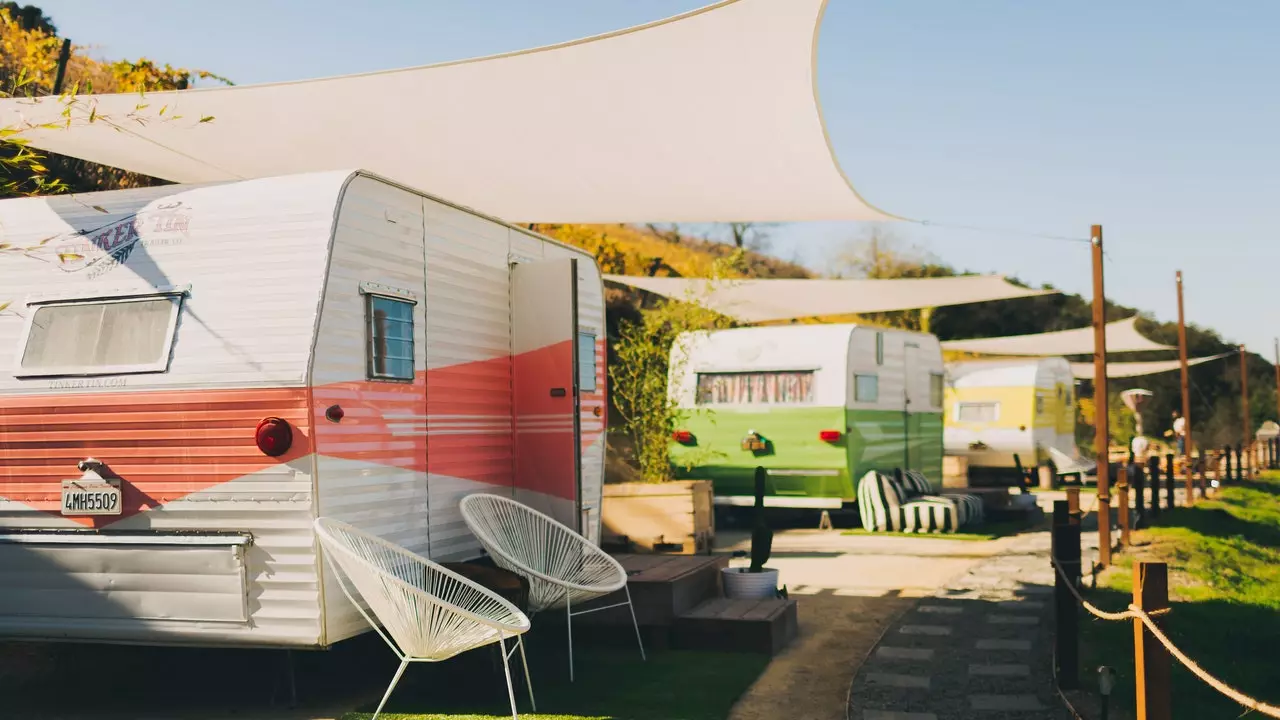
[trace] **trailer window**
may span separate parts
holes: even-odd
[[[414,349],[413,302],[377,295],[367,294],[368,378],[373,379],[395,381],[413,381],[415,376],[414,367]]]
[[[793,372],[698,373],[697,404],[751,404],[806,403],[813,401],[813,371]]]
[[[855,401],[873,403],[878,401],[878,375],[854,375],[855,387]]]
[[[876,359],[876,364],[881,367],[884,363],[884,332],[876,332],[876,345],[875,349]]]
[[[1035,401],[1035,414],[1038,416],[1044,414],[1045,410],[1045,400],[1044,396],[1037,395]]]
[[[930,375],[930,403],[932,407],[941,408],[944,402],[944,376],[941,374],[934,373]]]
[[[592,333],[579,332],[578,337],[578,378],[580,391],[587,392],[595,392],[597,388],[597,373],[596,336]]]
[[[961,422],[982,423],[997,421],[999,414],[999,403],[993,402],[969,403],[959,403],[957,409],[957,420]]]
[[[164,372],[167,368],[182,296],[178,293],[144,297],[108,299],[90,301],[78,300],[34,305],[18,375],[23,376],[95,375],[149,372]]]

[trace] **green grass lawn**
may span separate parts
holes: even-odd
[[[1280,686],[1275,682],[1280,666],[1275,644],[1280,636],[1280,473],[1270,473],[1255,481],[1232,483],[1213,499],[1163,513],[1157,525],[1134,534],[1135,548],[1115,556],[1116,565],[1102,574],[1090,600],[1103,609],[1123,609],[1132,599],[1132,567],[1135,559],[1168,562],[1172,613],[1165,618],[1165,630],[1175,644],[1206,670],[1233,687],[1265,702],[1280,703]],[[1131,622],[1104,622],[1085,615],[1082,624],[1082,683],[1092,689],[1099,665],[1109,665],[1119,672],[1114,697],[1119,707],[1134,707],[1133,630]],[[1175,660],[1173,664],[1173,704],[1175,718],[1231,718],[1241,714],[1242,709],[1201,682]]]
[[[517,685],[517,700],[520,716],[538,720],[725,720],[733,703],[754,682],[770,660],[766,655],[679,651],[651,651],[648,662],[641,661],[632,636],[630,646],[620,642],[607,649],[583,643],[576,647],[576,681],[570,684],[563,650],[564,636],[547,633],[532,644],[530,662],[539,713],[529,713],[528,695]],[[387,720],[476,720],[511,716],[500,668],[495,671],[480,650],[469,664],[449,667],[455,660],[431,667],[411,666],[388,704]],[[343,716],[342,720],[367,720],[377,703]],[[512,666],[513,674],[521,673],[518,664]],[[583,628],[574,634],[591,632]],[[387,671],[388,681],[394,668]]]

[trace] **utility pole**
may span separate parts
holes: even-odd
[[[1183,467],[1186,474],[1185,480],[1186,504],[1190,505],[1194,502],[1193,475],[1191,471],[1192,439],[1191,427],[1187,343],[1184,310],[1182,271],[1178,270],[1176,274],[1178,317],[1178,332],[1181,382],[1182,415],[1184,430]]]
[[[1109,454],[1108,399],[1106,357],[1103,234],[1101,225],[1092,225],[1091,232],[1093,293],[1092,307],[1094,338],[1094,365],[1095,443],[1097,451],[1097,504],[1099,535],[1099,566],[1104,569],[1110,565],[1111,555],[1110,471]]]
[[[1249,457],[1250,461],[1249,470],[1252,471],[1255,466],[1252,455],[1251,428],[1247,380],[1247,359],[1245,345],[1241,344],[1239,348],[1241,383],[1243,436],[1241,441],[1241,445],[1244,451],[1244,456]]]

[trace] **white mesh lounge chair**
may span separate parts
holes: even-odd
[[[321,517],[313,523],[325,556],[346,596],[402,662],[372,718],[376,720],[410,662],[441,662],[469,650],[496,643],[500,646],[513,718],[518,718],[508,658],[518,647],[525,670],[531,704],[536,712],[521,635],[529,629],[530,621],[518,608],[489,590],[414,553],[341,522]],[[342,579],[345,574],[366,604],[359,603]],[[505,640],[515,638],[515,647],[508,653]],[[377,621],[364,608],[371,610]]]
[[[564,607],[568,627],[569,671],[571,682],[574,676],[572,626],[572,617],[626,605],[630,611],[642,658],[646,659],[643,644],[630,597],[626,572],[618,562],[575,531],[544,514],[506,497],[484,493],[468,495],[461,502],[461,511],[465,522],[497,564],[528,579],[530,585],[529,614]],[[626,592],[625,602],[575,611],[574,606],[619,590]]]

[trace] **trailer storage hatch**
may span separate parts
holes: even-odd
[[[0,532],[0,607],[0,616],[86,620],[141,619],[244,623],[248,619],[244,554],[252,538],[246,534],[104,534],[76,531],[68,532]]]

